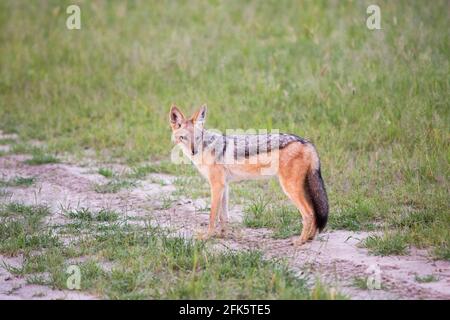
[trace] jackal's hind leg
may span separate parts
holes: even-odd
[[[305,188],[305,181],[307,168],[303,167],[299,161],[296,165],[297,160],[293,160],[293,163],[287,168],[280,168],[279,175],[280,183],[284,191],[300,212],[302,219],[303,228],[300,237],[294,241],[294,245],[301,245],[308,241],[313,239],[317,231],[313,207],[312,206],[306,189]]]

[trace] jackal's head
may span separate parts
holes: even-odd
[[[193,156],[198,152],[202,144],[202,133],[206,117],[206,112],[207,108],[205,104],[189,118],[187,120],[178,107],[174,105],[172,105],[169,116],[171,128],[172,128],[172,141],[177,144],[178,144],[188,153]]]

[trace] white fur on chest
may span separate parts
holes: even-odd
[[[209,179],[209,170],[208,166],[204,165],[199,165],[194,162],[195,165],[197,169],[201,174],[201,175],[207,179]]]

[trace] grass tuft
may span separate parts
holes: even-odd
[[[276,204],[271,203],[270,200],[260,196],[249,203],[244,209],[244,216],[243,221],[245,226],[253,228],[269,228],[274,230],[273,236],[276,238],[286,238],[300,233],[301,229],[301,217],[299,211],[294,207],[292,205]]]
[[[123,189],[131,188],[136,186],[137,185],[135,181],[125,179],[117,178],[103,184],[95,184],[94,186],[94,190],[98,193],[116,193]]]
[[[42,228],[44,218],[50,214],[49,209],[44,206],[34,206],[26,205],[21,203],[13,202],[2,206],[0,209],[0,253],[3,254],[13,256],[21,253],[60,245],[59,241],[52,231],[46,228]]]
[[[115,174],[113,170],[109,168],[99,168],[98,170],[98,174],[99,174],[107,178],[111,178],[115,176]]]
[[[87,222],[113,222],[119,220],[119,214],[112,210],[106,209],[102,209],[97,212],[96,213],[87,208],[79,208],[81,209],[72,210],[65,212],[64,215],[69,218]]]
[[[403,234],[399,233],[394,233],[390,232],[380,236],[370,236],[362,241],[362,246],[368,249],[372,253],[376,255],[386,256],[389,255],[403,255],[407,254],[408,244],[407,238]]]
[[[333,229],[341,229],[353,231],[370,230],[374,230],[375,228],[374,222],[376,217],[372,210],[374,210],[374,206],[370,202],[366,200],[367,201],[356,201],[346,209],[331,213],[329,219],[328,226]]]
[[[31,159],[26,160],[25,163],[29,165],[36,165],[51,164],[58,163],[61,161],[53,155],[51,154],[45,153],[41,151],[37,151],[39,152],[34,152]]]
[[[33,177],[26,177],[18,176],[14,178],[6,181],[2,180],[0,180],[0,187],[22,187],[20,186],[27,187],[33,185],[36,179]]]
[[[439,279],[436,275],[430,274],[431,275],[426,275],[422,276],[416,275],[415,277],[415,281],[419,283],[427,283],[439,281]]]

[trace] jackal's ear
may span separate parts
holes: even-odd
[[[169,116],[172,129],[176,129],[180,128],[182,123],[185,119],[184,115],[183,114],[178,108],[177,106],[173,105],[172,105]]]
[[[192,117],[193,123],[196,124],[203,125],[206,119],[207,106],[205,104],[200,107],[200,108]]]

